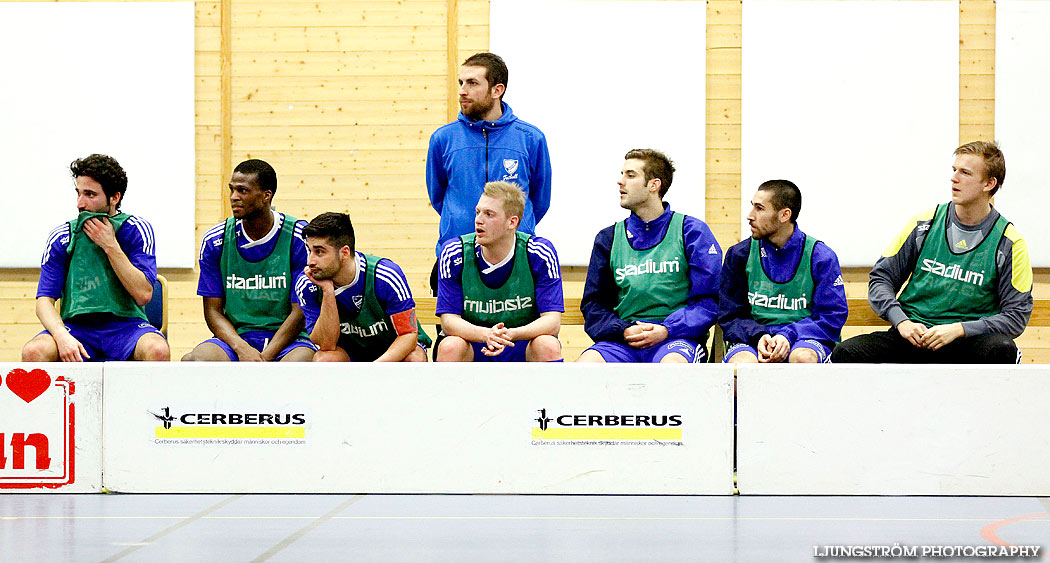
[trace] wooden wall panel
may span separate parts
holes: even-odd
[[[226,216],[226,178],[232,165],[250,156],[269,160],[280,176],[276,207],[305,219],[327,210],[349,211],[357,224],[360,248],[392,257],[406,270],[414,292],[427,294],[437,220],[426,197],[424,174],[427,141],[433,130],[447,122],[457,77],[448,73],[472,53],[487,49],[489,8],[486,0],[372,0],[368,1],[304,0],[197,0],[196,5],[197,237]],[[707,4],[707,148],[706,152],[707,220],[724,248],[739,239],[742,6],[740,0],[710,0]],[[990,0],[960,1],[960,141],[991,139],[994,132],[994,3]],[[22,344],[40,329],[32,305],[38,270],[4,270],[0,272],[0,361],[16,361]],[[209,336],[203,320],[195,270],[167,270],[171,295],[169,333],[175,359]],[[1050,362],[1050,329],[1031,329],[1020,339],[1028,361]],[[590,342],[580,327],[566,327],[562,334],[567,359],[575,358]],[[866,295],[867,268],[844,271],[849,297]],[[565,295],[580,296],[585,268],[564,268]],[[1050,272],[1036,272],[1036,297],[1050,298]],[[225,46],[229,49],[229,94],[224,98],[222,64]],[[224,43],[223,9],[231,27]],[[223,139],[229,139],[229,163],[223,156]],[[223,120],[223,107],[231,108],[227,124]]]

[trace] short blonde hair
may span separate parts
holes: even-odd
[[[521,188],[515,183],[503,181],[487,182],[484,188],[483,195],[499,200],[502,204],[507,217],[515,216],[521,219],[524,212],[525,202],[525,197]]]
[[[1006,171],[1005,158],[999,147],[997,142],[975,141],[963,145],[957,148],[954,152],[956,156],[964,154],[976,155],[981,157],[986,165],[987,171],[987,177],[996,179],[996,185],[989,194],[993,196],[1001,188],[1005,181],[1005,175]]]

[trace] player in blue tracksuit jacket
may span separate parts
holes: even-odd
[[[719,296],[719,321],[727,347],[724,361],[728,363],[766,362],[826,362],[849,314],[841,271],[836,254],[825,244],[802,232],[795,223],[801,207],[801,194],[796,185],[788,180],[771,180],[760,185],[752,199],[752,209],[747,216],[753,236],[729,248],[722,269]]]
[[[506,181],[516,183],[525,193],[526,205],[518,231],[532,234],[549,207],[551,192],[551,165],[545,136],[538,128],[519,119],[502,99],[507,83],[507,68],[501,58],[491,53],[479,53],[465,60],[459,72],[461,111],[457,120],[436,130],[430,139],[426,165],[426,181],[431,205],[440,214],[439,233],[436,250],[449,240],[474,232],[475,207],[487,181]]]

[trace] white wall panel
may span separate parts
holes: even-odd
[[[843,266],[871,266],[912,215],[949,199],[952,153],[959,143],[959,36],[958,1],[899,2],[895,1],[744,0],[742,38],[741,237],[751,236],[745,219],[755,189],[765,180],[786,179],[798,184],[804,198],[798,224],[803,231],[826,242],[837,253]]]
[[[505,100],[520,118],[541,128],[548,140],[552,166],[552,208],[536,229],[538,234],[553,241],[563,265],[587,265],[597,232],[630,214],[619,207],[618,182],[625,152],[639,147],[663,150],[675,163],[676,171],[666,198],[674,210],[705,218],[706,2],[648,1],[492,0],[490,10],[490,49],[504,58],[510,70]]]
[[[884,365],[772,366],[741,366],[738,371],[738,480],[741,494],[914,495],[1019,495],[1044,496],[1050,493],[1050,451],[1045,446],[1050,439],[1050,368],[1043,366],[914,366]]]
[[[105,486],[120,492],[287,492],[641,494],[732,494],[732,368],[728,366],[660,366],[506,365],[356,365],[126,364],[106,366]],[[246,415],[271,414],[303,424],[246,423]],[[547,431],[540,431],[538,418],[549,418]],[[227,415],[222,423],[214,423],[215,413]],[[162,418],[170,417],[171,428],[165,430]],[[213,424],[200,423],[206,413]],[[242,415],[231,425],[231,414]]]

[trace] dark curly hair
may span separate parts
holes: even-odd
[[[314,237],[327,238],[333,247],[337,249],[348,246],[351,252],[355,251],[355,235],[353,226],[349,216],[345,213],[325,212],[314,218],[302,231],[304,237]]]
[[[118,211],[124,198],[128,182],[126,173],[116,159],[107,155],[97,154],[92,154],[86,157],[74,160],[70,165],[69,169],[73,178],[84,176],[92,178],[101,185],[107,199],[118,193],[122,195],[116,206]]]

